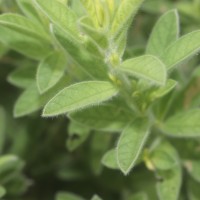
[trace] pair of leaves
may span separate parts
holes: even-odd
[[[186,60],[194,55],[200,51],[200,31],[195,31],[185,35],[178,39],[179,31],[179,22],[178,15],[176,10],[172,10],[163,15],[156,24],[149,39],[146,52],[147,54],[151,54],[159,57],[163,61],[166,66],[167,70],[169,70],[176,66],[178,64]]]
[[[136,163],[148,137],[150,132],[149,124],[147,119],[137,119],[132,122],[125,128],[120,136],[117,146],[116,150],[114,149],[107,152],[104,156],[102,160],[102,163],[106,166],[113,169],[120,169],[126,176],[134,166]]]
[[[2,42],[9,46],[11,48],[27,56],[35,59],[39,59],[43,58],[47,55],[51,48],[48,34],[45,32],[43,28],[36,23],[22,16],[15,14],[5,14],[0,16],[0,23],[1,29],[0,34]]]

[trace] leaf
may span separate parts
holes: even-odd
[[[146,52],[147,54],[151,54],[156,56],[160,56],[164,51],[167,47],[177,40],[179,35],[179,19],[178,15],[177,10],[171,10],[167,12],[158,20],[158,21],[154,27],[149,39],[147,46]]]
[[[97,29],[98,27],[100,22],[99,19],[99,12],[98,14],[99,8],[98,10],[100,2],[95,0],[92,1],[88,0],[81,0],[81,2],[86,10],[90,18],[93,22],[93,24]]]
[[[110,150],[107,152],[106,153],[103,157],[101,163],[105,166],[111,169],[119,169],[119,167],[117,161],[116,155],[116,151],[117,150],[114,149]]]
[[[149,134],[149,126],[146,119],[137,119],[127,126],[122,133],[119,139],[117,146],[117,161],[120,168],[122,172],[126,175],[129,173],[131,169],[134,165],[141,152],[144,145]]]
[[[104,105],[100,106],[95,106],[91,108],[78,112],[76,112],[69,114],[69,117],[73,120],[77,122],[93,129],[107,131],[111,131],[111,132],[123,130],[122,129],[127,125],[128,121],[129,123],[132,119],[133,121],[132,114],[122,109],[117,105]]]
[[[178,156],[176,151],[169,143],[165,142],[161,142],[151,153],[149,157],[149,158],[156,169],[161,170],[169,170],[173,168],[177,165],[179,161]]]
[[[54,86],[61,78],[64,75],[66,63],[66,59],[64,55],[60,52],[53,52],[44,59],[40,64],[37,71],[37,83],[40,94],[45,92]]]
[[[167,79],[166,85],[162,87],[161,87],[155,91],[151,93],[151,98],[152,100],[163,97],[165,95],[171,91],[177,84],[177,82],[171,79],[169,79],[168,81]]]
[[[83,198],[71,193],[67,192],[61,192],[56,195],[56,200],[85,200]]]
[[[11,48],[31,58],[36,59],[40,59],[46,56],[49,52],[51,48],[50,43],[49,37],[41,27],[30,20],[22,16],[15,14],[5,14],[0,16],[0,27],[1,25],[0,34],[0,40]]]
[[[110,32],[112,37],[114,38],[124,29],[129,25],[137,11],[140,5],[142,4],[143,0],[124,0],[123,2],[122,0],[115,15],[111,28]]]
[[[167,171],[161,171],[158,173],[160,177],[161,181],[157,183],[157,189],[158,195],[160,200],[177,200],[179,196],[182,180],[182,178],[181,167],[177,166],[172,169]]]
[[[77,24],[76,26],[77,17],[75,13],[70,8],[66,6],[62,3],[57,0],[34,0],[34,1],[36,4],[53,23],[58,25],[58,26],[66,31],[68,31],[77,36]]]
[[[161,56],[162,61],[164,62],[168,70],[173,68],[174,67],[178,64],[188,59],[193,56],[200,51],[200,31],[194,31],[192,32],[187,34],[183,36],[179,39],[170,45]]]
[[[18,33],[22,33],[20,34],[26,35],[26,34],[33,37],[34,38],[42,41],[46,41],[49,42],[49,37],[48,35],[43,28],[36,23],[23,16],[16,14],[4,14],[0,16],[0,25],[8,28],[12,30],[12,31],[16,31]]]
[[[49,101],[45,107],[43,112],[43,116],[53,116],[70,112],[90,106],[99,104],[104,101],[108,100],[117,94],[117,90],[111,83],[102,81],[90,81],[86,82],[83,82],[75,84],[65,88],[61,91],[53,98]]]
[[[162,200],[178,200],[179,195],[182,182],[182,171],[178,154],[175,148],[169,143],[165,141],[160,144],[159,148],[163,149],[175,162],[176,164],[168,170],[166,170],[168,168],[163,167],[164,165],[164,163],[159,162],[159,166],[158,164],[157,167],[158,171],[157,172],[158,182],[156,187],[159,199]],[[158,167],[161,168],[165,169],[163,170],[159,170]]]
[[[143,78],[152,82],[159,85],[165,85],[166,79],[167,77],[165,67],[163,63],[157,58],[153,56],[149,55],[146,55],[142,56],[126,60],[122,63],[120,68],[118,69],[132,76],[136,77]]]
[[[127,199],[129,200],[148,200],[148,197],[146,193],[142,192],[134,194]]]
[[[73,59],[78,66],[76,67],[81,67],[82,71],[87,74],[90,78],[94,79],[103,80],[108,80],[107,73],[107,67],[104,62],[100,59],[96,57],[95,57],[87,52],[86,53],[86,49],[83,48],[83,44],[76,40],[76,38],[68,32],[65,32],[63,31],[58,27],[54,25],[53,25],[51,29],[52,29],[52,32],[60,44]]]
[[[98,195],[94,195],[91,199],[92,200],[102,200]]]
[[[0,198],[2,198],[6,193],[6,192],[5,188],[0,185]]]
[[[107,39],[105,34],[99,31],[98,31],[91,26],[85,22],[88,19],[86,18],[82,18],[79,23],[79,25],[80,29],[97,43],[101,48],[106,49],[108,48],[109,43]]]
[[[64,87],[66,87],[69,83],[70,82],[68,78],[64,77],[59,82],[59,83],[54,86],[56,87],[54,87],[45,93],[41,95],[38,90],[37,85],[34,83],[27,88],[20,96],[17,100],[14,107],[14,117],[21,117],[32,113],[38,110],[43,106]]]
[[[36,21],[34,22],[39,22],[39,24],[46,24],[44,23],[48,21],[46,19],[33,4],[33,2],[29,0],[17,0],[17,3],[22,11],[26,16],[32,20]]]
[[[28,66],[29,67],[24,67],[18,68],[9,74],[8,79],[7,77],[8,82],[12,84],[17,87],[24,88],[26,88],[30,86],[35,80],[36,71],[36,67]]]
[[[170,136],[177,137],[199,137],[200,135],[200,125],[199,121],[200,117],[200,111],[199,109],[196,109],[192,110],[186,111],[176,114],[168,119],[166,121],[162,126],[161,128],[163,131],[165,133]]]
[[[188,172],[193,179],[200,183],[200,161],[198,160],[188,160],[190,161],[186,161],[185,163],[186,169],[187,167]]]
[[[2,179],[2,175],[7,172],[11,170],[21,169],[24,165],[24,163],[17,157],[13,155],[3,155],[5,156],[1,156],[0,159],[0,175]]]
[[[89,130],[88,128],[84,126],[74,122],[70,122],[68,129],[68,138],[66,144],[67,148],[71,151],[73,151],[77,148],[88,138],[90,132],[90,128]]]
[[[0,108],[0,152],[1,154],[4,145],[5,137],[6,122],[6,115],[5,111],[1,105]]]
[[[199,184],[200,183],[193,181],[195,180],[190,179],[188,180],[187,181],[187,195],[189,200],[199,200],[200,195]]]
[[[103,169],[103,167],[101,163],[102,158],[105,152],[106,152],[110,145],[112,139],[112,135],[101,132],[95,131],[92,136],[92,138],[90,146],[89,159],[89,163],[92,170],[93,174],[98,175],[100,175]]]

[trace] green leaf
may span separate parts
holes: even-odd
[[[77,18],[76,14],[70,8],[66,6],[62,3],[57,0],[34,0],[34,1],[39,8],[43,11],[45,15],[47,15],[50,20],[55,24],[56,24],[61,28],[74,34],[75,35],[77,35],[78,31],[77,30],[77,23],[76,25]]]
[[[17,100],[14,107],[14,116],[17,117],[21,117],[32,113],[38,110],[43,106],[54,96],[64,87],[66,87],[69,83],[70,82],[68,78],[64,77],[63,76],[62,80],[51,89],[45,93],[41,95],[38,90],[37,85],[34,83],[27,88],[20,96]]]
[[[151,98],[152,100],[163,97],[165,95],[171,91],[177,84],[177,82],[171,79],[169,79],[168,81],[167,79],[166,85],[162,87],[161,87],[155,91],[151,93]]]
[[[0,175],[3,176],[1,175],[8,171],[17,169],[21,169],[24,165],[22,161],[20,160],[19,159],[19,158],[13,155],[3,155],[5,156],[1,156],[0,159]]]
[[[62,52],[53,52],[44,59],[40,64],[37,71],[37,83],[40,94],[45,92],[54,86],[61,78],[64,74],[66,65],[66,59]]]
[[[107,131],[111,131],[111,132],[123,130],[122,129],[127,125],[128,121],[129,123],[132,119],[133,121],[132,114],[123,109],[117,105],[104,105],[100,106],[95,106],[91,108],[83,110],[83,111],[71,113],[69,116],[71,119],[92,129]]]
[[[185,165],[188,171],[188,172],[192,178],[198,182],[200,182],[200,160],[189,160],[185,162]]]
[[[195,180],[190,179],[188,180],[187,181],[187,195],[189,200],[199,200],[200,195],[199,184],[200,183],[193,181]]]
[[[116,151],[117,150],[113,149],[109,151],[103,156],[101,163],[102,162],[103,165],[111,169],[119,169],[119,167],[117,161],[116,155]]]
[[[166,12],[158,21],[154,27],[149,39],[147,46],[146,52],[147,54],[151,54],[156,56],[160,56],[169,45],[170,45],[178,39],[179,31],[179,19],[178,15],[177,10],[171,10],[167,12]]]
[[[83,49],[83,44],[76,40],[76,38],[68,32],[63,31],[58,27],[54,25],[51,29],[52,29],[52,33],[53,33],[60,44],[74,60],[77,66],[77,67],[81,67],[82,71],[87,74],[90,78],[95,79],[105,80],[108,79],[107,74],[107,67],[104,62],[100,59],[88,53],[84,47]]]
[[[179,161],[177,153],[175,150],[169,143],[165,142],[161,142],[151,153],[149,157],[154,167],[159,170],[169,170],[173,168],[177,165]]]
[[[90,132],[90,128],[89,130],[88,128],[84,126],[74,122],[70,122],[68,129],[68,136],[66,145],[69,150],[72,151],[73,151],[77,148],[88,138]]]
[[[143,0],[122,0],[120,4],[116,13],[110,30],[111,36],[115,38],[119,33],[129,25],[137,11],[140,5],[142,4]]]
[[[74,194],[67,192],[61,192],[56,195],[56,200],[85,200],[83,198]]]
[[[50,43],[49,37],[41,27],[35,23],[28,19],[22,16],[15,14],[5,14],[0,16],[0,27],[1,25],[0,34],[0,40],[11,48],[29,57],[36,59],[40,59],[46,56],[49,52],[51,48]]]
[[[149,134],[149,127],[148,123],[146,119],[137,119],[127,126],[124,130],[119,139],[117,146],[117,161],[120,168],[125,175],[127,175],[135,164],[141,152],[144,145]]]
[[[5,188],[0,185],[0,198],[2,198],[6,193],[6,192]]]
[[[178,64],[188,59],[193,56],[200,51],[200,31],[198,30],[199,31],[194,31],[183,36],[179,39],[170,45],[165,51],[162,55],[161,57],[166,66],[168,70],[174,67]]]
[[[100,175],[102,171],[103,167],[101,163],[102,158],[105,152],[106,152],[110,145],[112,137],[112,135],[106,133],[95,131],[93,134],[90,147],[89,158],[89,163],[93,173],[96,175]]]
[[[181,186],[182,180],[182,178],[181,167],[177,166],[172,169],[167,171],[159,171],[158,175],[160,178],[160,182],[158,182],[157,186],[157,190],[159,198],[159,200],[178,200]]]
[[[94,195],[91,199],[92,200],[102,200],[98,195]]]
[[[140,78],[143,78],[152,82],[159,85],[165,85],[166,79],[167,77],[165,67],[163,63],[157,58],[153,56],[149,55],[146,55],[142,56],[126,60],[121,64],[121,68],[118,69],[132,76]]]
[[[86,10],[90,18],[93,22],[93,25],[98,28],[99,23],[98,16],[98,12],[97,14],[98,10],[97,7],[99,6],[99,2],[98,1],[82,0],[81,1],[81,2]]]
[[[61,91],[53,98],[49,101],[45,107],[43,112],[43,116],[53,116],[70,112],[90,106],[99,104],[104,101],[108,100],[117,94],[117,90],[111,83],[102,81],[90,81],[86,82],[83,82],[75,84],[65,88]]]
[[[157,147],[161,150],[164,151],[168,154],[168,158],[170,157],[171,157],[171,161],[168,159],[168,167],[166,166],[164,166],[164,160],[161,158],[157,164],[157,172],[156,176],[159,180],[156,187],[158,195],[160,200],[178,200],[181,186],[182,182],[182,171],[178,154],[175,148],[169,143],[165,141],[164,141]],[[162,167],[162,170],[159,170],[159,168],[161,169]],[[175,164],[173,167],[173,163]],[[166,169],[169,168],[168,170]],[[171,164],[171,168],[170,166]]]
[[[41,41],[42,42],[43,40],[49,42],[49,37],[48,35],[43,28],[36,23],[23,16],[16,14],[4,14],[0,16],[0,25],[8,28],[21,34],[26,35],[26,34]]]
[[[31,66],[27,66],[29,67],[24,67],[18,68],[9,74],[8,79],[7,77],[8,82],[12,84],[17,87],[24,88],[26,88],[30,86],[35,81],[36,71],[36,67],[34,66],[35,67]]]
[[[137,193],[132,195],[127,199],[130,200],[148,200],[148,197],[146,193],[142,192],[139,192],[141,193]]]
[[[4,108],[0,106],[0,152],[1,154],[4,145],[5,137],[6,122],[6,114],[4,109],[2,109]]]
[[[45,21],[47,24],[47,20],[46,19],[33,4],[33,2],[29,0],[17,0],[17,3],[24,14],[32,20],[33,20],[38,23],[42,25],[44,23],[45,25]]]
[[[177,137],[199,137],[200,135],[200,125],[199,121],[200,117],[200,111],[199,109],[196,109],[192,110],[186,111],[176,114],[168,119],[166,121],[162,126],[161,124],[161,130],[162,128],[163,132],[170,136]]]
[[[92,38],[92,40],[96,42],[101,48],[106,49],[107,49],[109,44],[105,34],[99,31],[98,31],[91,26],[85,22],[88,19],[82,18],[79,23],[79,26],[81,30],[82,31],[91,38]]]

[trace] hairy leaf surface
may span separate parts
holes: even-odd
[[[59,114],[63,114],[69,112],[75,111],[82,108],[102,103],[104,101],[108,100],[117,94],[117,90],[111,83],[102,81],[90,81],[86,82],[83,82],[72,85],[66,88],[65,88],[61,91],[53,98],[49,101],[45,107],[43,112],[43,116],[54,116]]]
[[[179,113],[174,115],[168,119],[167,120],[163,125],[162,129],[167,135],[175,137],[200,137],[200,122],[199,124],[200,116],[200,110],[198,109],[193,109],[195,110],[191,110]]]
[[[60,52],[53,52],[42,61],[39,66],[37,72],[37,83],[40,93],[44,93],[45,92],[54,86],[61,78],[64,74],[64,71],[66,63],[66,59],[64,55]]]
[[[157,58],[153,56],[149,55],[146,55],[142,56],[126,60],[121,64],[121,68],[118,68],[122,71],[132,76],[140,78],[143,78],[152,82],[153,83],[160,85],[165,85],[166,81],[166,72],[164,64]]]
[[[186,60],[200,51],[200,32],[199,30],[187,34],[183,36],[179,39],[166,48],[165,52],[162,54],[161,58],[165,64],[168,70],[174,67],[178,64]]]
[[[149,39],[147,46],[146,52],[147,54],[151,54],[156,56],[160,56],[168,46],[174,42],[178,39],[179,31],[179,21],[178,14],[176,10],[171,10],[164,14],[159,20],[154,27]]]
[[[149,134],[149,127],[148,122],[144,119],[139,119],[134,121],[125,128],[119,139],[117,146],[117,161],[120,168],[125,175],[129,173],[131,169],[134,165],[141,152],[144,145]]]

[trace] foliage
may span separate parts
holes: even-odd
[[[0,48],[1,62],[0,85],[1,89],[0,114],[0,198],[7,200],[16,199],[37,200],[81,200],[85,199],[98,200],[104,199],[115,200],[182,200],[186,199],[195,200],[200,198],[198,188],[200,184],[200,138],[200,108],[199,83],[200,71],[199,67],[200,33],[199,25],[200,19],[200,4],[198,0],[189,1],[155,0],[73,0],[0,0]]]

